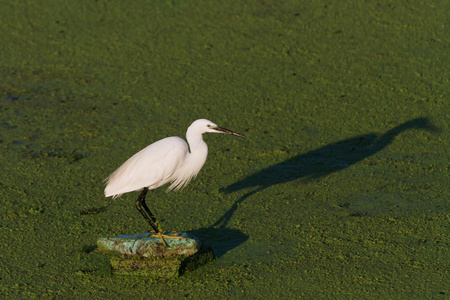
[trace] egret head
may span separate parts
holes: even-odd
[[[190,128],[194,129],[194,128],[198,131],[202,133],[208,132],[211,133],[224,133],[240,137],[245,138],[245,136],[227,129],[220,127],[216,124],[206,119],[198,119],[191,124]]]

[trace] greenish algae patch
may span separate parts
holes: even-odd
[[[114,257],[110,260],[112,272],[114,274],[129,275],[148,276],[156,278],[173,278],[179,275],[181,263],[182,259],[175,256],[168,258],[156,258],[134,257]]]
[[[122,275],[128,275],[147,276],[156,279],[160,279],[175,278],[188,272],[191,272],[204,265],[213,261],[215,258],[213,251],[211,247],[204,247],[192,255],[174,255],[162,257],[161,256],[153,257],[148,257],[132,255],[121,255],[115,254],[110,258],[111,270],[113,274]]]
[[[294,298],[440,299],[450,295],[449,183],[449,121],[448,113],[450,41],[445,29],[450,9],[448,1],[281,1],[212,2],[204,1],[135,1],[125,3],[51,0],[44,3],[21,1],[0,3],[0,75],[0,166],[2,173],[0,180],[0,296],[7,299],[60,298],[229,298]],[[218,259],[178,278],[158,280],[141,276],[111,276],[109,258],[91,249],[98,237],[147,230],[134,206],[135,193],[113,200],[104,198],[102,180],[129,157],[155,140],[170,136],[183,136],[191,121],[204,117],[248,136],[245,143],[217,135],[204,136],[209,148],[209,158],[196,180],[180,193],[152,192],[149,203],[163,221],[163,229],[190,232],[212,245]],[[371,153],[366,146],[396,127],[419,118],[425,118],[436,130],[412,129],[401,131]]]

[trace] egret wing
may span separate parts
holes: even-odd
[[[124,193],[138,190],[146,187],[153,189],[163,185],[173,180],[173,176],[178,167],[183,164],[185,157],[189,152],[188,147],[185,141],[178,137],[169,137],[156,142],[143,149],[134,155],[106,179],[107,183],[105,190],[105,197],[113,196],[117,197]]]

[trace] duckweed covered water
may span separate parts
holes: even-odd
[[[6,299],[29,298],[142,298],[179,299],[303,298],[444,299],[450,294],[449,201],[449,37],[447,27],[449,1],[254,1],[221,3],[204,1],[53,1],[0,2],[0,113],[0,204],[0,295]],[[197,178],[181,193],[165,193],[164,189],[153,191],[148,199],[165,229],[192,233],[212,245],[218,260],[175,280],[155,280],[145,277],[111,276],[108,258],[94,250],[98,237],[141,233],[148,229],[133,204],[138,193],[126,194],[116,200],[104,198],[102,180],[133,154],[155,140],[174,135],[183,136],[191,121],[204,117],[247,136],[246,141],[223,135],[204,135],[210,150],[207,162]]]

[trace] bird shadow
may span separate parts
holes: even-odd
[[[342,140],[291,158],[261,170],[223,189],[224,193],[232,193],[243,189],[256,188],[245,194],[235,201],[231,207],[210,227],[192,231],[192,234],[200,236],[207,242],[211,244],[218,257],[245,242],[249,237],[238,230],[226,228],[228,223],[236,212],[240,204],[254,194],[272,186],[296,180],[310,181],[345,169],[375,154],[390,145],[397,135],[407,130],[416,129],[438,132],[438,128],[431,124],[428,118],[421,117],[410,120],[395,127],[383,134],[369,133]]]
[[[374,133],[370,133],[353,137],[348,139],[342,140],[291,158],[284,161],[261,170],[237,182],[232,184],[223,190],[227,193],[231,193],[246,188],[257,187],[264,189],[279,184],[301,179],[308,181],[322,177],[347,168],[371,156],[387,147],[395,138],[399,134],[407,130],[414,129],[421,129],[433,132],[440,131],[426,118],[416,118],[401,124],[381,135]]]

